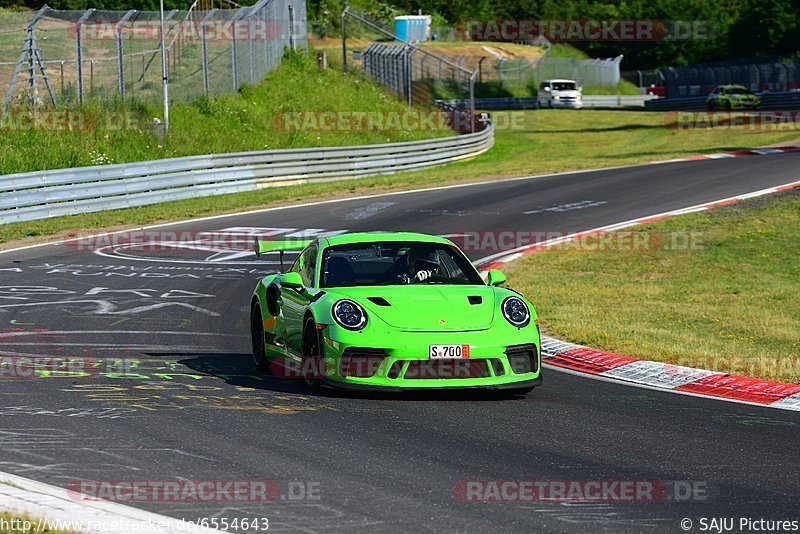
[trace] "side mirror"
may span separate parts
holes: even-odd
[[[583,88],[584,87],[580,86],[578,87],[578,91],[582,93],[583,92]]]
[[[549,86],[545,86],[544,91],[549,92],[551,91],[551,88]]]
[[[497,286],[505,282],[506,278],[505,274],[501,271],[496,269],[492,269],[488,271],[487,282],[488,286]]]
[[[302,279],[299,273],[295,272],[290,272],[283,275],[280,283],[282,287],[290,288],[296,290],[304,288],[304,284]]]

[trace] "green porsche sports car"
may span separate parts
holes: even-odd
[[[258,241],[254,244],[258,255],[302,249],[288,272],[269,275],[259,280],[252,297],[250,321],[254,362],[260,370],[303,379],[313,389],[324,387],[382,390],[448,388],[488,388],[527,393],[540,382],[540,336],[536,311],[522,295],[502,286],[506,277],[498,270],[488,271],[486,282],[465,255],[448,239],[413,233],[352,233],[302,242]]]

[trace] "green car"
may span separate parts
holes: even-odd
[[[742,85],[723,85],[715,87],[707,97],[707,105],[709,109],[758,109],[761,105],[761,99]]]
[[[289,271],[260,278],[252,296],[250,320],[254,363],[262,371],[304,379],[310,388],[331,387],[350,389],[391,390],[451,388],[480,388],[509,390],[514,393],[527,393],[541,381],[540,336],[536,311],[522,295],[502,286],[506,277],[498,270],[489,270],[486,282],[466,256],[448,239],[413,233],[352,233],[297,243],[255,240],[258,255],[303,248]]]

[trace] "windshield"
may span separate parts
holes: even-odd
[[[378,242],[341,245],[329,247],[324,251],[322,266],[321,287],[336,287],[414,284],[438,284],[483,285],[483,280],[466,257],[453,246],[435,243],[413,242]]]
[[[552,90],[561,91],[568,91],[576,89],[576,84],[573,82],[552,82],[551,84]]]

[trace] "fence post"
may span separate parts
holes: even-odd
[[[469,89],[470,111],[470,118],[471,132],[474,133],[475,131],[475,100],[474,96],[475,82],[475,78],[478,73],[477,68],[471,75],[469,79]]]
[[[82,25],[88,18],[93,13],[94,9],[90,8],[83,14],[76,24],[76,43],[77,59],[76,57],[77,65],[77,78],[78,100],[79,104],[83,104],[84,99],[82,53],[82,33],[81,29]]]
[[[293,52],[296,51],[295,33],[294,22],[294,7],[290,4],[288,5],[289,27],[289,40],[290,48]]]
[[[207,97],[209,93],[209,82],[208,59],[207,49],[206,26],[213,15],[217,12],[217,8],[210,10],[201,22],[200,26],[201,40],[202,62],[204,89],[204,93]]]
[[[232,33],[232,42],[231,46],[232,52],[232,74],[234,91],[238,92],[239,87],[238,80],[238,72],[237,59],[236,41],[237,43],[236,34],[236,26],[237,20],[234,20],[234,25]]]
[[[125,94],[124,74],[123,51],[122,29],[123,25],[127,22],[136,11],[137,10],[129,10],[116,25],[115,29],[116,31],[117,50],[118,68],[118,89],[121,97],[124,98]]]
[[[249,16],[247,17],[248,27],[248,49],[249,59],[250,81],[251,84],[255,84],[256,80],[254,50],[253,29],[254,31],[253,21],[253,17]]]
[[[404,84],[407,95],[407,101],[408,107],[413,107],[412,90],[412,70],[413,52],[407,44],[404,47],[404,52],[403,56],[405,69],[404,76],[406,84]]]
[[[346,6],[341,15],[341,27],[342,49],[343,58],[342,59],[343,73],[347,73],[347,58],[346,35],[346,16],[350,6]]]
[[[500,89],[503,89],[503,64],[506,58],[500,58],[497,63],[497,67],[496,68],[499,86]]]

